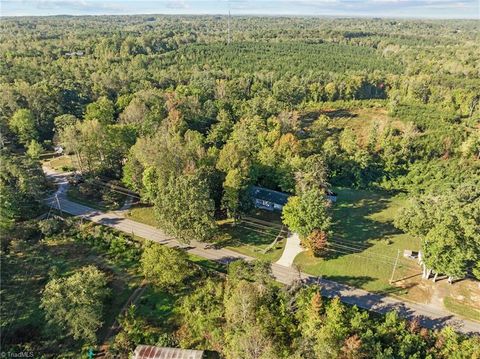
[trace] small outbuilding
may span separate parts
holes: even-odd
[[[281,211],[287,202],[290,195],[282,192],[276,191],[261,187],[252,186],[250,191],[252,199],[256,208],[262,209],[270,211]]]
[[[417,259],[419,256],[419,252],[406,249],[405,249],[403,253],[403,256],[408,259]]]
[[[207,357],[204,355],[205,351],[199,350],[184,349],[176,348],[160,347],[148,345],[140,345],[136,347],[134,352],[133,359],[202,359]]]

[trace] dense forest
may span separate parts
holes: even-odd
[[[156,226],[182,241],[217,241],[221,219],[235,222],[252,211],[251,186],[261,186],[291,195],[282,213],[283,224],[298,234],[313,256],[320,257],[334,237],[330,203],[324,198],[334,188],[352,188],[404,195],[408,199],[395,220],[395,227],[420,241],[425,275],[435,272],[453,279],[480,278],[480,46],[478,21],[415,21],[411,20],[232,17],[231,38],[228,42],[226,16],[146,16],[4,18],[0,24],[0,103],[2,268],[24,262],[17,273],[13,268],[2,274],[2,302],[12,303],[22,299],[11,292],[17,276],[34,269],[38,255],[54,258],[58,250],[66,258],[50,268],[45,257],[34,286],[38,292],[18,321],[2,309],[2,345],[41,351],[49,358],[70,351],[78,353],[101,340],[96,333],[102,326],[102,306],[73,314],[60,331],[51,331],[69,309],[61,300],[61,291],[75,296],[75,283],[91,283],[89,295],[100,303],[111,303],[111,268],[78,260],[72,268],[60,244],[75,247],[94,242],[92,229],[79,224],[34,220],[48,209],[42,200],[53,190],[41,171],[40,159],[60,146],[73,160],[71,166],[82,173],[84,193],[97,194],[99,180],[128,188],[154,209]],[[144,276],[157,292],[163,287],[176,309],[168,317],[168,326],[135,307],[119,319],[123,327],[112,343],[112,355],[126,355],[138,344],[146,343],[213,350],[228,358],[470,358],[480,351],[478,338],[463,338],[450,329],[435,333],[398,318],[394,312],[382,318],[332,300],[321,299],[317,286],[278,287],[264,262],[231,264],[226,275],[204,268],[180,251],[160,253],[168,250],[111,233],[99,236],[96,251],[130,275]],[[357,115],[368,110],[368,119]],[[178,258],[173,264],[165,257]]]

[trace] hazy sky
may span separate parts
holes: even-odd
[[[458,1],[448,0],[135,0],[0,0],[0,12],[2,16],[37,15],[57,15],[61,14],[80,15],[123,14],[226,14],[230,8],[232,15],[325,15],[348,16],[433,18],[469,18],[480,19],[480,0],[462,0]]]

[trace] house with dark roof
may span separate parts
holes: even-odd
[[[276,191],[261,187],[256,186],[252,186],[250,190],[250,194],[256,208],[262,209],[270,211],[282,211],[283,207],[287,202],[290,195],[285,193]]]

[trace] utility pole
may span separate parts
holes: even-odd
[[[393,282],[395,272],[398,262],[400,254],[400,249],[397,249],[397,255],[392,272],[392,273],[389,283],[392,284]]]
[[[55,194],[55,197],[58,208],[62,216],[63,214],[63,212],[61,208],[60,202],[58,198],[58,196],[59,195]]]

